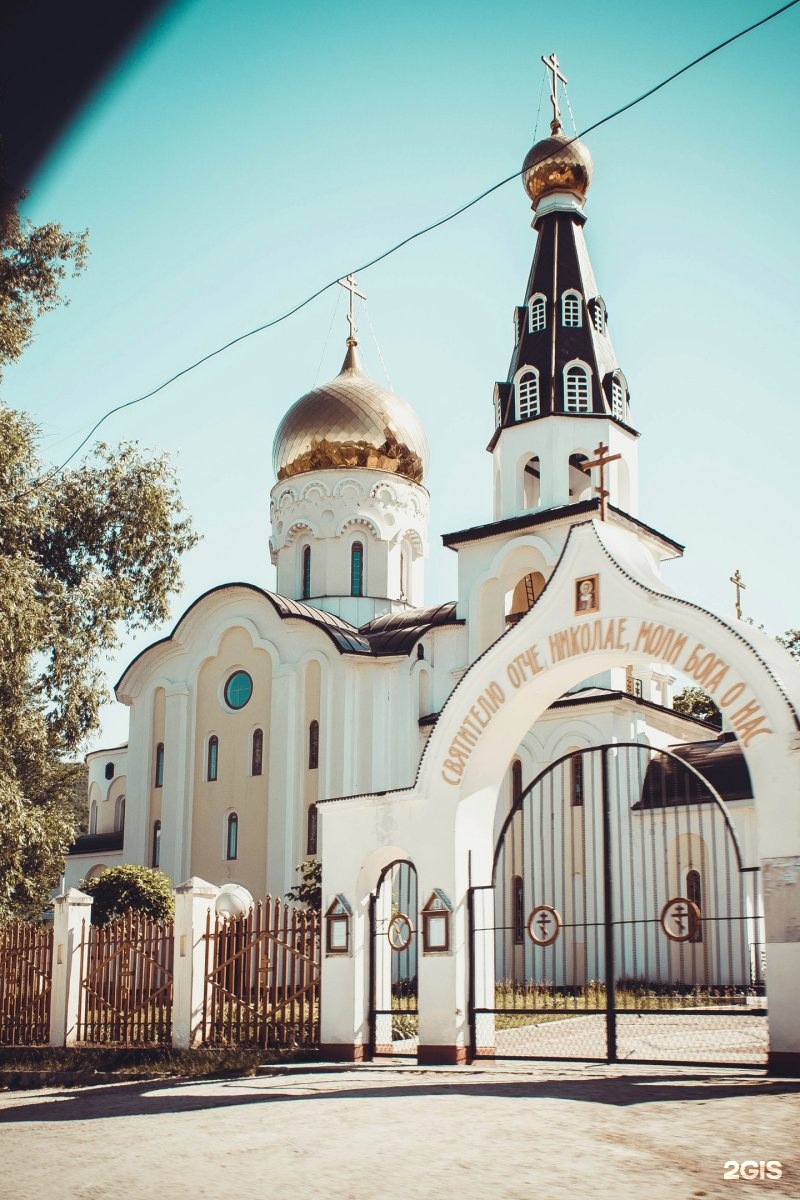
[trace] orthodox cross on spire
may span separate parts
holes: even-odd
[[[593,452],[597,457],[592,461],[586,461],[583,465],[584,470],[589,471],[594,468],[599,468],[599,485],[593,489],[600,496],[600,518],[605,521],[607,517],[607,500],[610,493],[605,486],[605,469],[607,465],[614,461],[621,459],[622,455],[618,453],[612,455],[608,454],[609,447],[601,441]]]
[[[349,336],[347,340],[348,345],[357,345],[357,327],[355,317],[355,297],[366,299],[365,295],[358,290],[355,277],[351,274],[344,279],[340,279],[338,283],[349,292],[349,309],[347,317],[350,330]]]
[[[740,571],[738,567],[734,574],[730,577],[730,581],[734,584],[736,591],[736,599],[735,606],[737,619],[741,620],[742,616],[741,599],[741,591],[746,589],[747,585],[743,582]]]
[[[542,55],[541,59],[550,75],[551,102],[553,107],[553,119],[551,123],[551,132],[555,134],[561,131],[561,112],[558,100],[558,84],[560,80],[565,86],[568,81],[560,70],[557,57],[555,51],[548,57]]]

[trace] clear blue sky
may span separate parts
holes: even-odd
[[[544,4],[539,0],[341,3],[190,0],[171,9],[105,84],[32,186],[25,212],[33,219],[91,231],[89,270],[70,285],[71,305],[41,320],[35,343],[6,377],[3,398],[41,422],[44,454],[60,462],[105,409],[133,398],[224,341],[262,322],[518,168],[535,135],[546,134],[548,113],[540,55],[556,49],[563,64],[576,123],[582,129],[774,6],[769,0]],[[587,140],[596,164],[586,232],[617,353],[631,387],[633,420],[641,432],[641,517],[688,547],[684,561],[666,572],[671,586],[714,611],[732,613],[731,572],[740,567],[746,581],[745,612],[774,633],[800,624],[800,579],[796,527],[800,434],[796,356],[800,99],[800,6],[716,56]],[[509,363],[512,307],[522,300],[534,244],[528,200],[516,180],[465,215],[359,277],[391,382],[424,419],[431,446],[431,544],[426,596],[431,603],[454,597],[456,556],[440,547],[439,534],[491,518],[490,458],[484,449],[492,430],[492,388]],[[344,296],[337,287],[283,325],[245,342],[104,427],[105,441],[133,440],[174,455],[186,504],[204,540],[185,560],[183,593],[172,603],[175,618],[204,589],[233,578],[275,586],[267,550],[272,438],[281,416],[298,396],[337,373],[344,349]],[[137,650],[164,631],[128,640],[107,666],[111,684]],[[361,349],[370,374],[385,379],[366,316],[361,315]],[[108,744],[125,737],[127,709],[107,713],[101,740]]]

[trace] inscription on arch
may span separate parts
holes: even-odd
[[[450,786],[458,786],[470,757],[491,722],[496,719],[511,696],[537,675],[565,661],[611,650],[646,654],[677,669],[710,694],[746,749],[757,736],[772,735],[766,716],[753,696],[748,681],[741,678],[730,664],[690,635],[670,625],[624,617],[581,621],[557,631],[502,662],[495,677],[480,693],[463,702],[461,723],[447,750],[440,769],[441,778]],[[591,665],[587,665],[587,674],[592,674]]]

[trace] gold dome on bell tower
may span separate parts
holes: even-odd
[[[568,83],[561,71],[555,52],[548,57],[542,56],[542,60],[551,75],[550,87],[553,112],[550,137],[540,140],[530,149],[524,161],[521,174],[523,185],[535,210],[544,197],[556,193],[571,195],[582,206],[590,186],[593,173],[593,162],[587,147],[576,137],[563,135],[558,97],[558,82]]]

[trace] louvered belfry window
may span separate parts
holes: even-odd
[[[540,404],[539,399],[539,375],[535,369],[530,368],[518,377],[516,383],[517,419],[524,420],[539,415]]]
[[[590,383],[588,369],[581,364],[573,364],[565,370],[565,411],[571,413],[591,412]]]
[[[582,323],[581,316],[581,298],[579,293],[570,291],[563,294],[562,299],[562,323],[564,327],[580,327]]]
[[[537,332],[545,329],[546,325],[546,305],[545,296],[538,294],[531,297],[529,303],[529,326],[530,332]]]

